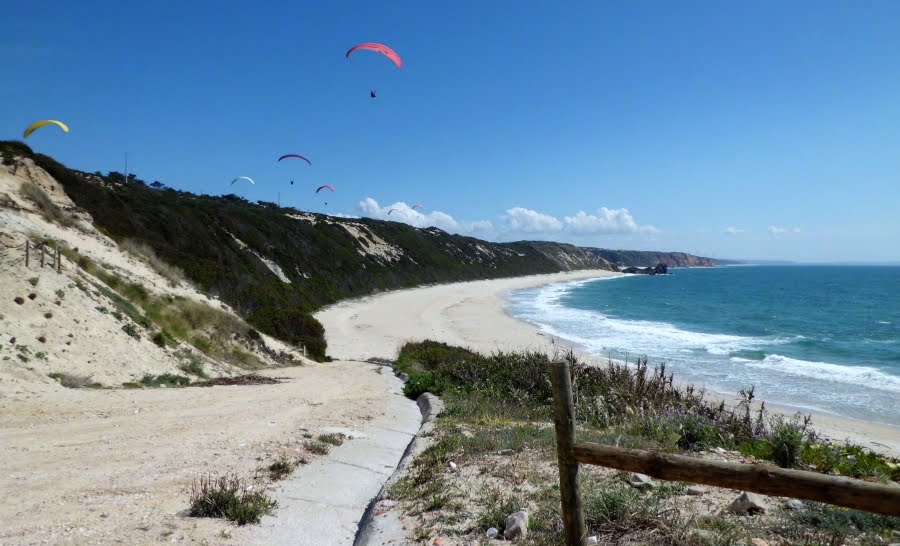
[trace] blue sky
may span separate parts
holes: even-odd
[[[0,115],[3,138],[19,138],[27,123],[47,117],[67,121],[71,134],[46,127],[27,140],[31,146],[81,170],[122,171],[125,151],[137,176],[189,191],[216,194],[229,193],[228,181],[241,174],[258,182],[232,188],[245,196],[321,212],[383,217],[394,206],[392,218],[498,240],[541,238],[614,248],[680,250],[718,257],[809,260],[900,261],[900,2],[574,2],[558,5],[516,2],[285,2],[278,5],[246,2],[18,2],[4,8],[4,31],[0,36]],[[345,60],[346,49],[361,41],[381,41],[394,47],[405,59],[403,70],[367,51]],[[274,162],[280,154],[307,154],[314,163]],[[321,183],[337,186],[334,195],[312,194]],[[417,202],[427,205],[419,215],[404,208]]]

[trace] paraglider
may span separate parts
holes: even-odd
[[[325,185],[318,187],[316,191],[317,194],[322,190],[327,188],[333,192],[335,191],[334,187],[331,185]]]
[[[290,185],[294,185],[294,181],[292,179],[290,182]]]
[[[296,154],[286,154],[279,157],[278,162],[288,158],[296,158],[301,159],[305,161],[311,166],[311,161],[307,158],[303,156]]]
[[[414,210],[421,208],[424,208],[424,204],[420,203],[414,204],[411,208]]]
[[[251,178],[244,176],[239,176],[232,181],[231,184],[232,185],[236,182],[243,179],[249,181],[250,183],[255,185],[255,183]]]
[[[399,209],[393,208],[389,210],[388,215],[391,215],[391,213],[396,211],[399,212]]]
[[[35,122],[27,127],[24,132],[23,138],[27,138],[37,129],[47,125],[53,124],[59,126],[64,132],[68,133],[69,129],[67,125],[60,121],[47,119]]]
[[[348,50],[346,54],[347,59],[356,51],[361,50],[367,50],[376,52],[385,56],[393,62],[398,68],[402,68],[403,62],[400,56],[391,48],[383,44],[371,42],[366,42],[355,46]]]
[[[376,93],[373,89],[371,92],[370,90],[370,97],[372,98],[376,98]]]

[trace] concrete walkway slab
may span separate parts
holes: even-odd
[[[254,543],[275,546],[287,545],[308,546],[349,546],[353,544],[359,523],[369,505],[395,470],[410,442],[420,428],[421,414],[416,403],[402,396],[402,383],[386,367],[383,372],[386,387],[392,394],[387,400],[384,414],[358,430],[362,435],[345,441],[343,445],[333,448],[329,455],[300,468],[280,484],[273,494],[280,506],[272,516],[267,516],[253,533]]]

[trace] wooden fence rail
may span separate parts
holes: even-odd
[[[550,373],[554,394],[554,414],[560,475],[560,489],[566,546],[587,546],[587,536],[578,481],[579,463],[596,465],[645,474],[663,480],[674,480],[736,489],[764,494],[816,501],[886,515],[900,516],[900,486],[884,485],[812,472],[784,469],[769,465],[729,463],[671,454],[585,443],[576,443],[574,409],[570,372],[568,362],[553,362]]]

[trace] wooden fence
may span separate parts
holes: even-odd
[[[764,494],[810,500],[887,515],[900,516],[900,486],[884,485],[812,472],[784,469],[762,464],[744,464],[710,461],[686,456],[586,443],[576,443],[576,426],[570,370],[567,361],[552,363],[551,380],[554,391],[554,415],[559,466],[562,513],[567,546],[586,546],[588,534],[585,524],[579,481],[579,469],[581,463],[608,467],[626,471],[642,473],[663,480],[675,480],[735,489]]]

